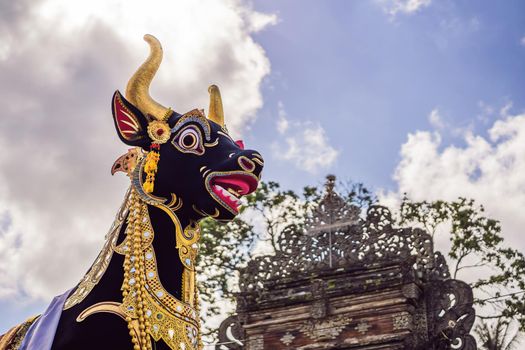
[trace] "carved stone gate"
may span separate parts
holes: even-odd
[[[471,288],[464,282],[450,278],[448,267],[442,254],[434,251],[431,236],[419,228],[394,228],[391,214],[387,208],[380,206],[371,207],[365,218],[361,218],[359,208],[348,204],[334,192],[335,177],[329,176],[324,197],[316,211],[307,223],[305,232],[283,231],[275,255],[256,257],[240,273],[240,292],[237,296],[237,314],[225,320],[220,327],[218,349],[272,350],[283,349],[315,350],[320,349],[447,349],[471,350],[476,348],[475,340],[469,333],[475,318]]]

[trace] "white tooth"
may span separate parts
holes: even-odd
[[[221,186],[217,185],[218,192],[222,194],[224,196],[230,198],[230,193],[225,189]]]
[[[240,200],[233,194],[223,187],[219,185],[214,185],[214,189],[219,193],[226,197],[233,203],[237,206],[240,204]]]

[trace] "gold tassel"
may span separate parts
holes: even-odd
[[[157,171],[158,163],[160,158],[160,154],[157,150],[152,150],[147,154],[144,169],[147,175],[146,180],[143,185],[143,188],[146,193],[152,193],[154,189],[154,185],[155,175]]]

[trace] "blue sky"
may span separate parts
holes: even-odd
[[[342,180],[361,181],[375,190],[383,189],[382,199],[393,204],[402,192],[408,192],[416,199],[472,197],[487,205],[489,213],[501,220],[509,242],[525,250],[520,231],[525,223],[520,210],[525,204],[525,135],[525,1],[379,0],[361,1],[329,0],[257,0],[252,2],[229,0],[154,0],[147,6],[142,1],[94,0],[81,4],[63,0],[0,2],[0,102],[9,118],[0,118],[0,146],[11,151],[0,155],[0,332],[45,308],[51,297],[72,287],[80,279],[102,246],[104,234],[112,221],[128,183],[126,178],[108,176],[111,163],[128,149],[117,141],[110,117],[109,100],[115,88],[124,89],[126,80],[148,52],[140,38],[147,32],[157,35],[165,47],[165,60],[151,91],[161,101],[172,101],[179,112],[206,106],[208,83],[220,84],[231,129],[242,136],[247,146],[262,151],[266,161],[264,180],[277,180],[283,187],[298,190],[303,186],[322,183],[326,173],[334,173]],[[41,179],[54,179],[42,186]]]
[[[411,131],[432,129],[428,117],[433,108],[439,108],[445,121],[455,127],[472,127],[475,131],[484,133],[487,122],[476,117],[482,113],[480,103],[500,107],[511,100],[518,109],[525,107],[525,46],[519,42],[525,34],[525,3],[518,1],[437,1],[413,14],[398,14],[393,18],[375,1],[255,1],[256,9],[279,14],[279,23],[256,35],[256,39],[265,49],[272,65],[272,72],[263,87],[265,103],[253,128],[256,135],[274,132],[278,101],[282,101],[291,119],[318,121],[325,130],[331,145],[340,152],[336,163],[312,176],[282,161],[267,162],[266,178],[276,179],[286,187],[296,188],[306,184],[315,184],[326,171],[332,171],[341,178],[364,182],[370,186],[392,189],[397,185],[391,177],[399,160],[400,147]],[[463,143],[461,139],[445,133],[443,145]]]

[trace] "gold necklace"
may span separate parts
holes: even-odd
[[[184,302],[177,299],[164,288],[159,280],[155,253],[152,244],[154,237],[154,233],[149,216],[147,207],[133,187],[130,199],[130,208],[125,240],[114,250],[125,255],[124,263],[123,302],[119,307],[125,314],[135,350],[151,350],[151,344],[148,334],[152,336],[155,341],[163,340],[171,349],[196,350],[201,348],[199,308],[195,280],[194,264],[197,250],[195,243],[199,235],[199,230],[195,227],[189,227],[184,233],[186,240],[178,244],[179,248],[179,255],[184,264],[183,292]],[[192,242],[189,248],[185,243]],[[187,282],[188,277],[193,280]]]

